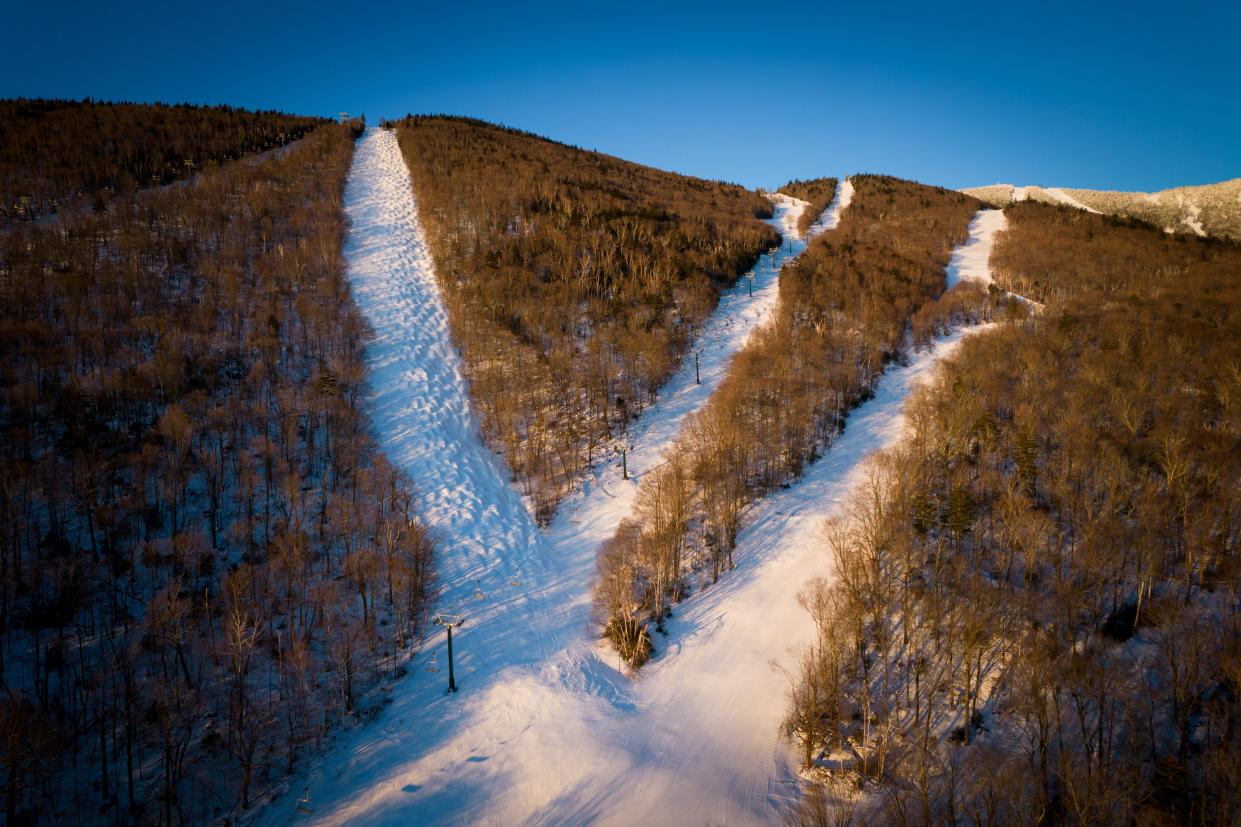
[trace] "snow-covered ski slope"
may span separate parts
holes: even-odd
[[[539,532],[509,481],[504,463],[477,440],[478,427],[467,396],[463,367],[451,339],[444,304],[410,193],[410,177],[393,133],[373,128],[359,143],[344,197],[351,224],[344,251],[352,294],[376,334],[367,354],[371,390],[368,411],[386,456],[418,484],[419,507],[444,545],[438,557],[452,560],[451,579],[444,578],[450,604],[466,596],[465,587],[488,574],[500,557],[531,556],[540,543]]]
[[[1001,209],[980,209],[970,223],[968,239],[953,250],[947,269],[947,284],[950,289],[962,280],[977,281],[985,285],[995,284],[990,258],[994,247],[996,233],[1003,231],[1008,227],[1007,217]],[[1010,291],[1004,291],[1006,296],[1010,296],[1036,309],[1042,309],[1043,304]]]
[[[701,408],[723,378],[730,358],[776,307],[778,267],[805,247],[797,238],[755,267],[753,299],[744,280],[724,296],[697,343],[701,384],[695,381],[693,353],[623,440],[630,448],[628,481],[616,462],[602,466],[562,508],[546,533],[539,532],[510,484],[503,462],[481,445],[447,327],[405,166],[392,134],[372,129],[359,143],[345,199],[352,224],[346,250],[354,295],[377,332],[368,357],[372,372],[372,416],[386,451],[420,486],[429,518],[444,534],[437,565],[444,588],[439,607],[468,613],[467,623],[454,636],[460,693],[445,696],[446,651],[434,636],[375,723],[345,733],[291,788],[309,787],[315,812],[297,815],[292,795],[274,803],[259,818],[268,823],[469,825],[572,824],[762,824],[774,822],[798,797],[794,758],[777,734],[787,680],[770,662],[788,670],[814,630],[794,596],[808,578],[829,571],[820,526],[866,473],[866,457],[900,436],[903,400],[960,337],[952,337],[884,375],[874,398],[852,413],[846,433],[797,485],[768,498],[749,513],[739,541],[737,570],[681,606],[657,657],[635,681],[619,672],[592,627],[589,596],[596,549],[630,512],[639,479],[660,462],[688,413]],[[804,204],[777,195],[776,226]],[[833,227],[848,199],[842,196],[830,209]],[[426,672],[433,651],[441,671]],[[975,221],[971,241],[984,231]]]
[[[762,257],[750,275],[725,293],[678,372],[626,435],[630,480],[623,480],[618,461],[599,467],[578,494],[563,503],[547,533],[538,530],[511,484],[505,462],[483,446],[465,389],[461,362],[452,344],[409,177],[393,133],[373,128],[358,143],[344,200],[351,226],[345,249],[353,295],[377,333],[369,352],[372,421],[386,453],[419,487],[425,514],[442,538],[436,564],[443,591],[436,608],[466,614],[466,624],[453,634],[459,694],[445,697],[447,655],[442,634],[433,635],[375,723],[347,733],[291,787],[309,786],[314,814],[296,814],[291,798],[275,802],[259,818],[268,823],[459,824],[573,823],[564,811],[566,792],[578,787],[597,789],[609,774],[634,764],[630,749],[602,738],[616,723],[639,717],[631,681],[610,665],[592,630],[589,596],[597,547],[629,512],[641,475],[661,461],[687,415],[701,407],[723,379],[732,356],[776,307],[778,269],[806,245],[790,234],[782,248]],[[777,194],[776,228],[806,203]],[[440,671],[426,671],[433,658]]]
[[[854,187],[851,180],[845,178],[838,183],[832,202],[822,216],[814,222],[808,230],[808,234],[811,238],[827,230],[835,229],[839,223],[842,212],[847,208],[852,201],[854,193]]]
[[[968,239],[953,251],[947,269],[947,285],[950,289],[962,280],[976,280],[988,285],[994,283],[989,263],[996,233],[1004,230],[1007,226],[1007,220],[1002,209],[984,209],[979,211],[971,221]]]
[[[607,824],[695,824],[759,825],[778,823],[799,799],[798,759],[778,730],[787,706],[788,673],[795,673],[799,650],[813,641],[814,625],[795,597],[809,579],[830,574],[831,562],[822,531],[825,520],[845,515],[849,494],[868,477],[868,458],[903,435],[903,405],[911,390],[932,375],[935,364],[958,345],[962,332],[939,340],[933,349],[917,353],[909,365],[889,369],[879,381],[875,396],[850,414],[845,432],[823,459],[813,464],[799,482],[764,499],[748,516],[736,549],[737,568],[712,587],[683,604],[669,628],[663,654],[645,667],[635,691],[641,715],[616,727],[608,742],[630,744],[632,763],[626,769],[623,783],[605,790],[592,810],[580,813]]]

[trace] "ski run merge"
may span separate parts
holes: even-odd
[[[437,608],[465,616],[453,639],[458,694],[447,695],[447,654],[443,632],[435,626],[375,722],[343,733],[288,789],[307,788],[314,809],[301,813],[291,791],[256,816],[259,823],[390,825],[772,824],[794,806],[800,794],[796,758],[777,733],[797,652],[813,639],[813,624],[795,596],[810,578],[828,573],[828,555],[821,535],[823,520],[845,513],[849,493],[868,474],[868,456],[902,437],[904,401],[965,334],[955,333],[882,376],[874,397],[850,413],[847,430],[799,482],[762,500],[750,511],[738,542],[736,571],[680,607],[656,658],[633,679],[591,625],[591,595],[597,549],[631,511],[641,476],[661,463],[687,415],[701,408],[724,378],[731,358],[777,306],[779,269],[807,245],[793,230],[806,203],[777,193],[772,223],[787,236],[782,248],[761,258],[753,273],[753,298],[743,278],[722,297],[681,367],[627,434],[629,479],[623,480],[619,462],[602,463],[559,511],[546,532],[537,528],[501,457],[482,444],[418,215],[409,174],[394,133],[374,127],[359,141],[344,198],[351,225],[344,252],[353,295],[375,331],[367,359],[371,375],[370,416],[383,449],[416,485],[420,509],[439,536]],[[986,261],[1003,213],[985,210],[971,225],[971,237],[954,258],[949,278],[990,278]],[[810,234],[834,229],[853,192],[847,179]],[[699,351],[701,384],[696,383],[693,353]]]

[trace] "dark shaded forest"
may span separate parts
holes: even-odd
[[[258,163],[229,163],[203,173],[195,186],[153,190],[140,200],[119,195],[111,209],[66,220],[16,224],[0,237],[0,772],[6,823],[180,824],[235,816],[321,745],[334,725],[369,714],[383,696],[380,687],[399,675],[422,623],[433,549],[405,480],[379,455],[359,406],[366,381],[362,352],[369,332],[343,278],[343,187],[361,123],[321,125],[285,153]],[[275,117],[261,134],[288,126]]]
[[[123,199],[138,189],[184,179],[194,171],[299,139],[324,119],[219,106],[140,104],[44,99],[0,99],[0,223],[37,218],[85,200],[98,210],[119,195]]]
[[[965,239],[979,201],[958,193],[882,176],[864,175],[852,178],[856,193],[838,228],[819,237],[780,273],[778,306],[774,320],[757,331],[736,356],[721,387],[702,412],[690,418],[669,461],[642,480],[635,519],[626,521],[600,552],[595,601],[606,635],[634,668],[652,653],[651,623],[658,629],[674,604],[695,586],[706,587],[733,566],[733,553],[744,510],[754,500],[799,476],[804,467],[830,446],[851,408],[868,398],[884,366],[908,345],[911,322],[918,313],[920,338],[927,338],[953,314],[987,312],[986,293],[967,286],[937,304],[946,287],[945,269],[953,247]],[[833,193],[813,183],[798,191],[829,203]],[[967,303],[959,298],[969,289],[976,291]]]
[[[1241,247],[1066,208],[1025,202],[1008,207],[1009,229],[1000,235],[991,261],[1002,286],[1047,302],[1043,311],[969,339],[909,407],[910,438],[883,458],[848,520],[827,527],[835,575],[808,588],[801,598],[817,623],[818,640],[804,655],[786,724],[807,765],[823,772],[828,786],[813,795],[797,824],[846,823],[850,806],[832,812],[831,799],[846,787],[875,793],[856,823],[930,824],[1227,825],[1241,822],[1241,627],[1238,598],[1241,521]]]
[[[395,124],[412,176],[420,212],[447,300],[452,328],[465,360],[471,393],[481,413],[486,440],[503,453],[540,521],[547,521],[584,471],[601,457],[613,454],[612,437],[654,400],[656,391],[675,370],[694,332],[715,306],[721,292],[754,264],[761,252],[780,243],[775,230],[757,219],[773,214],[768,200],[739,186],[675,175],[478,121],[446,117],[408,117]]]

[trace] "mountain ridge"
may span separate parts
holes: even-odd
[[[1241,240],[1241,177],[1212,184],[1175,187],[1151,193],[1062,187],[1046,187],[1039,185],[1020,186],[1004,183],[960,189],[963,193],[971,195],[995,207],[1002,207],[1017,201],[1030,200],[1070,206],[1089,211],[1137,219],[1159,226],[1167,232],[1187,232],[1199,236],[1214,236]]]

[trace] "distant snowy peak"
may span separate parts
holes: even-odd
[[[972,195],[995,207],[999,208],[1010,203],[1028,200],[1054,204],[1059,204],[1096,213],[1100,211],[1079,201],[1062,188],[1034,186],[1016,186],[1005,184],[997,184],[988,186],[961,190],[967,194]]]
[[[961,190],[997,208],[1017,201],[1031,200],[1068,206],[1096,213],[1103,213],[1139,219],[1163,228],[1168,232],[1185,232],[1200,236],[1220,236],[1241,239],[1241,178],[1210,185],[1181,187],[1153,193],[1112,191],[998,184]]]

